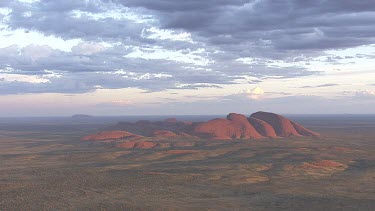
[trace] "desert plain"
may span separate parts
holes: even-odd
[[[183,140],[185,144],[179,145],[180,139],[169,141],[178,143],[166,148],[138,149],[125,149],[101,142],[83,141],[82,137],[111,128],[120,121],[137,121],[148,117],[104,117],[76,118],[65,117],[47,118],[0,118],[0,210],[375,210],[375,116],[353,115],[294,115],[289,118],[320,134],[320,137],[298,137],[298,136],[256,139],[213,140],[195,139]],[[204,116],[176,116],[177,119],[189,121],[211,119]],[[149,117],[160,120],[168,117]]]

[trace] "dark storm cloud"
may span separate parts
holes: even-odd
[[[176,0],[172,1],[158,0],[141,1],[131,0],[119,0],[123,5],[131,7],[143,7],[157,14],[164,28],[178,28],[193,31],[214,44],[221,44],[224,49],[226,44],[241,43],[252,41],[267,40],[270,47],[287,50],[314,50],[342,48],[374,43],[374,31],[375,5],[373,1],[326,0],[320,1],[313,0],[309,1],[298,0],[280,1],[269,0],[253,1],[194,1]]]
[[[243,0],[231,1],[196,1],[136,0],[118,0],[110,2],[119,3],[128,7],[145,8],[144,14],[152,14],[164,28],[181,29],[196,33],[197,39],[228,51],[242,52],[245,43],[250,48],[259,46],[267,54],[261,56],[268,56],[266,48],[284,50],[316,50],[351,47],[374,42],[374,4],[370,1],[266,1],[247,1]],[[94,13],[112,9],[114,7],[112,3],[104,3],[105,1],[63,1],[48,1],[44,0],[32,5],[19,3],[12,13],[9,25],[15,28],[21,28],[36,29],[48,34],[56,34],[64,38],[103,39],[127,39],[134,40],[141,39],[139,35],[144,26],[131,20],[116,20],[111,18],[96,20],[83,16],[78,19],[71,16],[70,12],[74,10],[87,11]],[[29,17],[23,17],[24,11],[31,11],[33,15]],[[143,42],[154,42],[143,38]]]

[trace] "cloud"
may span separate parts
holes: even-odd
[[[150,91],[173,89],[189,89],[220,87],[224,84],[236,84],[251,76],[255,82],[273,78],[295,78],[322,74],[319,70],[297,63],[302,61],[307,62],[326,54],[325,50],[350,48],[375,43],[374,30],[375,6],[372,1],[311,1],[231,0],[182,1],[148,0],[98,0],[78,1],[74,0],[34,1],[29,2],[4,0],[0,5],[11,10],[2,19],[5,29],[15,34],[17,30],[35,32],[65,40],[77,40],[81,42],[70,50],[64,51],[36,44],[21,48],[15,45],[0,49],[0,71],[23,75],[33,75],[42,78],[52,74],[59,75],[60,79],[49,79],[49,83],[1,82],[2,94],[26,92],[33,93],[45,92],[72,93],[90,92],[99,88],[118,88],[135,87]],[[61,82],[69,84],[81,84],[64,87]],[[334,84],[323,84],[323,88]],[[169,77],[157,77],[161,75]]]
[[[116,1],[128,7],[139,7],[147,9],[157,16],[164,28],[181,29],[195,32],[204,39],[208,39],[210,43],[220,45],[226,50],[231,46],[236,45],[257,46],[263,45],[263,49],[304,50],[327,49],[356,46],[373,43],[373,36],[374,24],[371,20],[374,16],[375,7],[372,1],[325,1],[298,1],[290,0],[282,2],[275,2],[270,0],[254,1],[189,1],[177,0],[172,3],[161,0],[149,1],[125,0]]]
[[[109,40],[128,42],[135,42],[139,39],[141,39],[140,35],[143,29],[143,24],[127,18],[118,19],[110,18],[97,18],[86,15],[76,16],[72,11],[93,12],[94,14],[101,11],[93,6],[84,6],[84,1],[68,1],[62,5],[61,1],[41,1],[31,4],[23,3],[18,3],[13,7],[7,22],[8,26],[12,29],[22,29],[39,31],[46,35],[53,35],[67,39],[80,39],[96,41]],[[103,9],[105,8],[97,7]]]
[[[71,52],[67,52],[52,48],[48,46],[30,45],[20,49],[16,44],[5,48],[0,48],[0,71],[14,74],[25,75],[33,75],[37,77],[44,78],[58,75],[59,79],[50,79],[49,84],[33,84],[21,83],[2,83],[2,94],[27,93],[40,93],[44,92],[53,93],[78,93],[95,91],[96,87],[109,88],[120,88],[135,87],[150,91],[157,91],[171,89],[220,88],[222,84],[235,84],[237,80],[244,79],[244,75],[256,75],[259,77],[270,77],[274,76],[283,77],[298,77],[304,75],[313,74],[297,68],[270,68],[264,69],[259,66],[256,68],[250,68],[243,64],[218,63],[210,64],[206,67],[204,65],[191,63],[190,60],[177,60],[161,58],[151,58],[147,59],[135,57],[127,57],[130,53],[134,52],[132,47],[126,47],[122,45],[116,45],[107,47],[99,43],[83,42],[73,47]],[[78,86],[71,86],[71,88],[64,88],[59,81],[63,81],[69,84],[86,84]],[[184,56],[194,55],[194,52],[184,52]],[[195,55],[193,58],[199,59],[200,57]],[[154,53],[159,53],[156,49]],[[16,84],[21,87],[16,88]]]
[[[326,83],[328,84],[313,85],[303,86],[299,88],[317,88],[330,87],[337,86],[340,84],[332,83]]]
[[[103,103],[96,104],[96,107],[127,107],[132,105],[133,103],[132,101],[128,100],[116,100],[118,101],[105,102],[101,102]]]
[[[89,55],[97,53],[104,50],[105,49],[104,45],[99,43],[94,43],[82,42],[72,48],[72,52],[79,55]]]
[[[176,87],[170,89],[191,89],[208,88],[213,88],[222,89],[223,87],[218,85],[208,84],[202,84],[196,83],[198,84],[177,84]]]
[[[375,90],[366,90],[362,91],[356,91],[354,94],[355,97],[359,98],[363,98],[367,99],[370,98],[375,99]]]
[[[265,93],[264,90],[259,87],[257,87],[253,89],[248,89],[241,92],[240,93],[241,96],[242,94],[251,99],[255,100],[259,100],[263,98]]]
[[[2,7],[6,7],[10,5],[11,2],[13,2],[13,0],[2,0],[0,3],[0,9]]]

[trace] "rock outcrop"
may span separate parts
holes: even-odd
[[[166,130],[158,130],[153,132],[153,137],[159,138],[163,139],[174,138],[178,136],[176,133]]]
[[[153,148],[157,146],[157,143],[153,142],[143,141],[138,142],[132,141],[128,142],[124,142],[117,145],[117,147],[121,148],[130,149],[149,149]]]
[[[319,134],[308,129],[307,129],[301,125],[292,121],[291,122],[292,124],[298,133],[303,136],[308,136],[319,137]]]
[[[229,140],[227,139],[232,139],[232,136],[235,132],[231,123],[229,120],[225,119],[217,118],[219,119],[214,119],[207,122],[197,124],[194,128],[193,133],[197,136],[202,138],[213,139],[223,139]]]
[[[231,113],[225,118],[219,118],[204,122],[195,123],[191,122],[178,121],[177,119],[171,118],[161,121],[152,122],[143,120],[134,123],[126,122],[121,122],[115,126],[116,130],[103,132],[83,137],[82,140],[89,141],[96,141],[108,143],[113,143],[115,146],[128,149],[149,149],[157,147],[162,148],[173,146],[192,146],[196,140],[201,139],[228,140],[237,140],[260,139],[269,137],[274,138],[280,137],[305,136],[318,137],[319,134],[308,129],[299,124],[292,121],[280,115],[267,112],[257,112],[252,114],[249,118],[241,114]],[[173,140],[180,140],[171,144]]]
[[[239,138],[237,133],[236,135],[236,138],[252,139],[253,138],[255,139],[262,138],[262,136],[247,119],[246,116],[242,115],[243,114],[230,113],[227,117],[228,120],[232,121],[232,123],[237,130],[240,129],[240,136]]]
[[[302,136],[296,130],[290,120],[280,115],[274,113],[264,112],[255,112],[257,113],[253,113],[250,117],[251,117],[262,120],[266,122],[272,126],[275,131],[277,136],[283,137],[298,136]]]
[[[119,139],[134,140],[144,137],[142,136],[125,131],[104,131],[96,134],[83,137],[82,140],[87,141],[99,141],[111,139]]]
[[[254,127],[258,132],[261,135],[265,137],[273,137],[271,138],[277,137],[276,133],[272,126],[266,122],[262,120],[255,118],[251,117],[247,119]]]
[[[193,133],[199,137],[215,139],[224,139],[228,140],[233,139],[249,139],[253,138],[256,139],[262,137],[256,130],[249,122],[245,116],[240,114],[231,113],[227,117],[227,119],[216,119],[206,122],[198,124],[194,129]]]
[[[158,131],[167,130],[175,133],[184,132],[190,131],[191,129],[192,122],[184,121],[177,121],[179,120],[172,118],[170,118],[163,121],[159,121],[153,122],[144,120],[138,121],[134,123],[128,122],[119,122],[115,127],[116,130],[122,130],[141,135],[146,136],[153,136],[154,132]]]

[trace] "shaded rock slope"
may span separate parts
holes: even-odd
[[[113,144],[118,147],[129,149],[146,149],[159,147],[163,148],[173,146],[188,145],[192,145],[189,141],[202,139],[215,140],[241,140],[301,136],[319,137],[319,134],[308,129],[299,124],[292,121],[287,118],[277,114],[268,112],[255,112],[248,119],[245,115],[233,113],[228,114],[226,118],[219,118],[204,122],[195,122],[179,121],[173,118],[154,122],[142,120],[134,123],[126,122],[121,122],[116,125],[114,129],[83,137],[82,140],[87,141],[91,141],[108,142]],[[172,143],[167,141],[178,140],[179,143]]]

